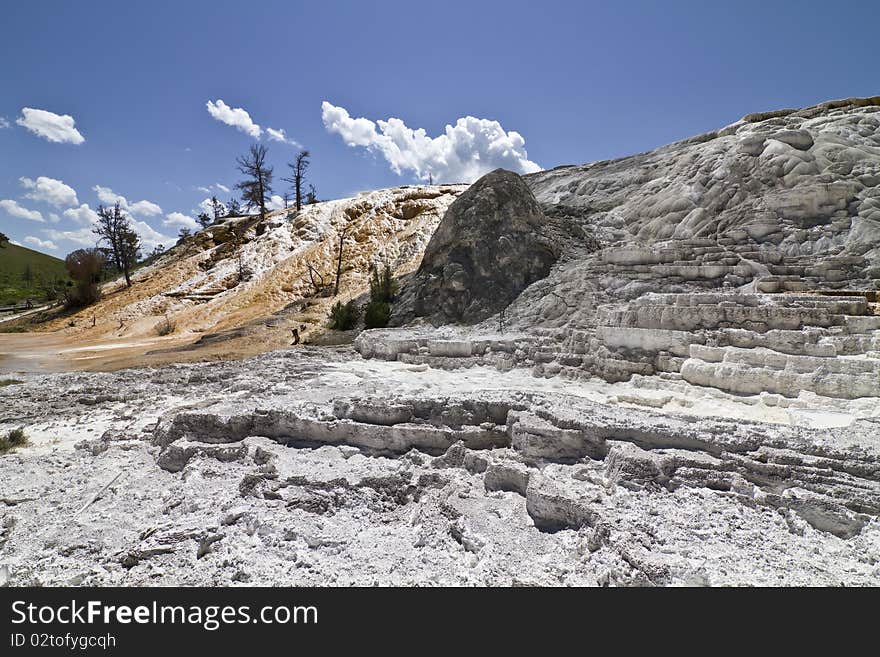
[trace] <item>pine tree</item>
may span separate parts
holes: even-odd
[[[211,217],[208,213],[203,211],[197,216],[196,220],[203,230],[204,229],[210,226],[213,222]]]
[[[118,201],[112,210],[99,204],[97,210],[98,220],[92,231],[99,237],[98,241],[107,243],[107,251],[118,272],[123,274],[128,287],[132,286],[130,274],[131,269],[137,261],[140,254],[140,238],[132,228],[129,219],[121,209]]]
[[[305,203],[308,205],[313,204],[320,202],[317,196],[315,187],[310,184],[309,186],[309,190],[306,195]]]
[[[220,201],[214,195],[211,199],[211,203],[214,223],[219,222],[219,220],[226,216],[226,209]]]
[[[238,169],[247,178],[236,184],[236,188],[242,191],[242,199],[249,208],[258,206],[261,218],[265,218],[267,211],[267,202],[271,195],[272,190],[271,185],[273,174],[273,169],[265,163],[268,149],[263,144],[256,144],[251,147],[248,155],[237,158]]]

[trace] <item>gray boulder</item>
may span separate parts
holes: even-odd
[[[436,324],[454,322],[470,324],[480,322],[506,307],[530,284],[547,276],[560,253],[557,240],[553,238],[548,221],[526,183],[515,173],[500,168],[479,179],[451,205],[429,243],[419,270],[404,287],[400,312],[417,317],[425,317]]]

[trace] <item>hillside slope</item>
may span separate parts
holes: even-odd
[[[12,304],[29,297],[43,296],[40,288],[41,284],[67,279],[67,274],[63,260],[11,243],[0,249],[0,305]]]
[[[64,316],[38,325],[39,331],[59,331],[70,344],[92,345],[104,352],[104,343],[124,349],[118,360],[109,361],[104,353],[100,363],[115,367],[133,364],[246,356],[291,344],[291,328],[304,326],[303,339],[318,339],[325,331],[330,305],[365,293],[371,266],[390,265],[398,275],[417,267],[427,243],[448,206],[465,186],[407,186],[361,194],[354,198],[324,202],[304,207],[301,212],[272,211],[263,222],[254,217],[229,219],[189,237],[152,264],[135,272],[132,288],[125,288],[120,280],[106,284],[102,301],[71,316]],[[343,235],[343,267],[338,298],[333,293],[341,232]],[[168,336],[159,336],[160,326],[167,323],[175,328]]]

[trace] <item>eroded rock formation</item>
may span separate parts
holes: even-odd
[[[529,188],[517,174],[499,169],[480,178],[450,206],[427,245],[422,262],[415,276],[405,286],[397,312],[399,317],[428,317],[434,324],[457,323],[474,324],[502,310],[530,284],[546,276],[559,254],[560,246],[551,236],[547,219]]]

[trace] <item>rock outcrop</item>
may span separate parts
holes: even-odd
[[[548,221],[525,182],[515,173],[499,169],[480,178],[450,206],[428,244],[421,264],[416,274],[403,290],[397,316],[426,317],[435,324],[456,323],[474,324],[502,310],[533,282],[546,277],[559,254],[559,247],[548,229]]]
[[[875,232],[878,219],[877,192],[880,175],[880,97],[826,103],[812,108],[751,115],[722,129],[665,146],[654,151],[617,160],[554,169],[526,177],[539,201],[588,208],[608,235],[621,230],[647,246],[670,240],[707,238],[726,243],[746,243],[790,257],[844,251],[861,255],[877,247],[860,236]]]

